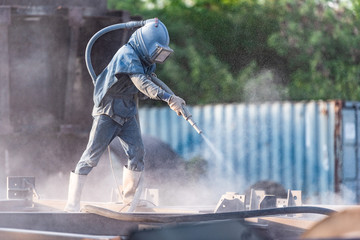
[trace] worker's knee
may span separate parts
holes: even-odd
[[[92,165],[84,161],[79,161],[78,164],[77,164],[74,172],[77,174],[82,175],[88,175],[91,171],[96,165],[92,166]]]
[[[144,145],[139,145],[133,153],[132,155],[129,155],[128,164],[128,169],[136,171],[143,171],[144,169],[144,160],[145,150],[143,146]]]
[[[141,143],[138,147],[137,152],[137,158],[141,159],[142,160],[143,160],[145,153],[144,145],[142,144]]]

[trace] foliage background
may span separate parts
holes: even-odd
[[[184,98],[188,104],[198,104],[289,100],[338,99],[360,101],[360,37],[359,32],[360,0],[347,1],[305,0],[157,0],[109,0],[109,9],[129,10],[132,15],[141,15],[144,19],[157,17],[163,21],[168,28],[171,40],[170,46],[176,51],[164,65],[158,65],[157,75],[171,87],[176,94]]]

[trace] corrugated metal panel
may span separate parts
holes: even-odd
[[[346,102],[343,107],[342,112],[342,132],[343,138],[342,145],[341,172],[341,189],[344,196],[353,200],[358,203],[360,202],[360,173],[359,175],[360,167],[360,152],[359,150],[360,146],[360,142],[359,138],[360,134],[360,130],[359,126],[360,122],[360,103],[356,102]]]
[[[271,180],[281,183],[285,188],[302,190],[307,196],[320,195],[334,191],[335,141],[335,101],[314,101],[310,102],[278,102],[255,104],[239,104],[211,105],[188,107],[194,119],[216,149],[214,152],[202,137],[181,117],[176,116],[169,108],[141,108],[140,115],[143,133],[155,136],[168,143],[175,151],[186,159],[199,155],[203,156],[209,163],[212,176],[230,181],[242,181],[242,186],[248,186],[260,180]]]

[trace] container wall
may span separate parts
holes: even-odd
[[[314,102],[280,102],[253,104],[210,105],[189,107],[195,121],[204,132],[204,137],[198,134],[183,118],[179,117],[166,107],[162,108],[141,108],[140,115],[143,133],[155,136],[171,145],[176,152],[187,159],[197,156],[201,156],[209,162],[211,176],[218,179],[224,179],[230,182],[239,181],[239,186],[248,186],[260,180],[272,180],[282,184],[287,189],[302,190],[305,195],[309,197],[315,196],[327,199],[328,193],[333,193],[335,184],[334,177],[335,155],[334,151],[335,123],[336,118],[335,109],[335,101],[324,102],[322,101]],[[241,191],[241,189],[234,189],[234,191]]]
[[[359,138],[360,115],[359,114],[360,104],[355,102],[348,102],[343,106],[342,115],[342,121],[343,125],[342,130],[343,139],[342,150],[341,173],[341,190],[343,195],[352,200],[356,202],[360,202],[360,177],[359,172],[360,168],[359,163],[360,156],[359,149],[360,145]]]

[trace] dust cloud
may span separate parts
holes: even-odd
[[[256,74],[253,78],[248,80],[244,87],[244,98],[246,102],[254,102],[273,101],[286,100],[288,95],[286,88],[280,84],[281,80],[273,71],[268,69],[264,69]]]

